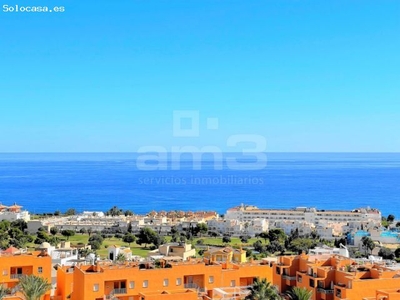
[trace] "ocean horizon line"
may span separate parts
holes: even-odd
[[[247,151],[245,152],[266,153],[400,153],[400,151]],[[19,153],[23,154],[46,153],[125,153],[138,152],[136,151],[0,151],[0,154],[11,154],[9,153],[15,154]],[[220,151],[223,153],[241,153],[243,152],[237,151]],[[166,153],[181,153],[178,151],[166,151]],[[204,151],[206,153],[214,153],[209,151]],[[203,152],[203,151],[194,151],[197,152]]]

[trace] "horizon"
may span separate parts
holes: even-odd
[[[393,152],[389,151],[376,151],[378,152],[366,151],[362,152],[356,151],[271,151],[249,152],[231,151],[213,152],[204,152],[200,151],[196,152],[176,151],[174,152],[166,152],[167,154],[174,153],[189,154],[193,153],[198,154],[198,153],[207,154],[223,153],[236,154],[244,154],[242,153],[250,154],[263,153],[267,154],[280,153],[293,153],[316,154],[348,154],[346,153],[353,154],[383,154],[387,153],[388,154],[400,154],[400,151]],[[113,152],[113,151],[108,152],[98,151],[66,152],[56,152],[44,151],[42,152],[0,152],[0,154],[103,154],[101,153],[108,154],[140,154],[136,151],[117,151]]]

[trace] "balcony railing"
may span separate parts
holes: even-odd
[[[335,292],[333,291],[335,290],[331,289],[318,288],[317,291],[318,293],[327,294],[332,294]]]
[[[193,283],[186,283],[188,284],[184,284],[184,288],[194,289],[198,289],[199,288],[197,284]]]
[[[10,278],[13,279],[19,279],[24,275],[22,274],[10,274]]]
[[[110,293],[115,294],[125,294],[127,293],[127,289],[125,288],[119,288],[117,289],[112,289],[114,290]]]
[[[285,275],[281,276],[284,278],[282,279],[291,280],[295,281],[296,280],[296,276]]]
[[[127,293],[127,289],[125,288],[119,288],[117,289],[113,289],[110,293],[110,294],[105,296],[106,299],[109,300],[119,299],[114,295],[117,294],[125,294]]]

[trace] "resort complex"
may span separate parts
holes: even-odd
[[[219,236],[228,235],[234,237],[247,236],[254,237],[271,229],[282,229],[287,235],[296,230],[301,235],[309,235],[313,233],[326,240],[335,240],[343,237],[347,239],[348,244],[359,246],[363,236],[370,236],[376,242],[395,244],[400,241],[400,233],[396,231],[389,231],[381,226],[382,215],[379,210],[370,208],[360,208],[349,211],[323,210],[301,207],[290,209],[262,209],[249,205],[241,205],[230,209],[222,216],[216,212],[208,211],[193,212],[173,211],[152,211],[145,215],[128,214],[106,215],[102,212],[85,212],[76,215],[62,216],[54,216],[27,221],[27,231],[34,234],[38,229],[43,227],[49,230],[53,227],[59,230],[72,230],[76,232],[100,232],[104,230],[114,232],[126,232],[129,226],[132,232],[137,233],[142,228],[149,228],[163,235],[168,235],[174,229],[180,231],[193,229],[199,224],[205,224],[209,231]]]

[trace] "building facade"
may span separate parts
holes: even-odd
[[[25,275],[33,275],[43,277],[50,283],[52,282],[51,272],[52,264],[51,256],[44,251],[24,252],[15,248],[11,248],[0,252],[0,283],[6,288],[10,289],[11,295],[7,299],[24,299],[20,298],[21,294],[18,290],[17,286],[21,277]],[[50,300],[50,292],[49,290],[43,298],[45,300]]]
[[[272,282],[278,286],[279,292],[284,292],[295,286],[305,288],[312,291],[312,299],[317,300],[324,299],[329,300],[352,299],[398,299],[393,296],[390,298],[384,298],[377,296],[385,293],[389,293],[395,289],[400,287],[400,276],[398,271],[385,266],[384,263],[378,264],[377,263],[351,259],[340,255],[307,255],[303,254],[298,256],[280,257],[278,262],[274,267]]]
[[[247,205],[243,205],[226,210],[225,218],[228,219],[246,221],[250,221],[257,218],[265,219],[273,222],[282,220],[303,221],[317,225],[318,225],[320,221],[351,222],[376,222],[380,224],[381,220],[381,215],[380,210],[368,208],[362,208],[349,211],[327,210],[318,210],[315,208],[299,207],[292,209],[261,209],[255,206]]]
[[[272,265],[265,261],[236,264],[229,262],[218,262],[198,260],[190,260],[183,262],[169,262],[163,265],[169,267],[159,268],[149,262],[145,263],[107,264],[100,264],[89,266],[62,267],[58,269],[57,299],[62,300],[69,296],[71,300],[98,300],[109,299],[132,300],[163,299],[213,299],[213,289],[223,287],[237,287],[251,285],[256,277],[271,278],[272,274]]]

